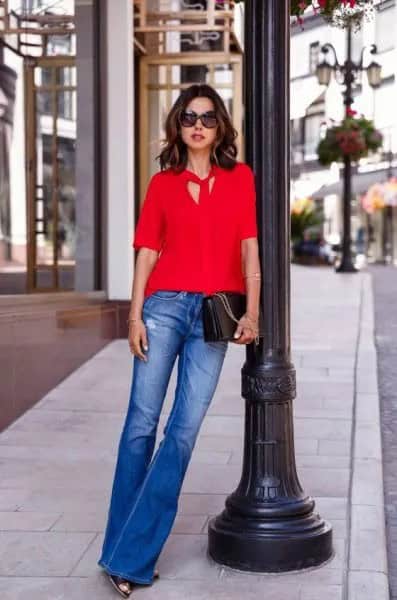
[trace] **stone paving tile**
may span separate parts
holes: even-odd
[[[325,565],[312,569],[307,569],[299,571],[293,571],[285,573],[271,573],[267,574],[259,573],[251,573],[234,570],[222,566],[220,576],[224,582],[248,583],[253,580],[266,586],[271,582],[276,583],[278,581],[287,584],[295,584],[298,588],[301,586],[322,586],[336,585],[341,586],[343,583],[343,572],[340,566],[340,562],[337,555]],[[336,540],[335,541],[336,552],[338,552],[338,544],[344,545],[344,540]]]
[[[78,468],[76,463],[57,463],[54,461],[46,464],[45,461],[27,460],[9,461],[5,464],[0,466],[0,487],[20,487],[24,488],[43,487],[56,488],[85,491],[86,490],[103,490],[107,489],[109,480],[113,472],[113,464],[102,461],[79,461]]]
[[[294,423],[295,437],[314,437],[320,440],[336,440],[345,441],[350,439],[351,431],[351,421],[347,419],[342,420],[338,420],[337,427],[332,420],[322,419],[296,418]]]
[[[18,431],[6,429],[0,436],[0,445],[16,445],[45,446],[50,449],[54,446],[63,447],[66,453],[72,448],[78,448],[86,446],[103,448],[104,446],[115,447],[118,441],[115,438],[115,432],[110,431],[106,433],[102,432],[100,436],[93,436],[90,432],[82,433],[63,431]]]
[[[324,407],[323,403],[321,407],[303,409],[299,406],[295,405],[293,410],[294,414],[294,418],[308,418],[306,419],[313,418],[311,419],[325,418],[329,420],[344,420],[351,419],[352,416],[351,411],[351,407],[347,406],[344,406],[340,409],[332,407],[328,409]]]
[[[352,398],[354,388],[353,383],[343,382],[333,382],[332,386],[324,383],[325,382],[302,382],[298,379],[297,384],[297,391],[298,395],[303,395],[307,397],[336,398],[345,397]]]
[[[10,578],[0,577],[0,600],[80,600],[89,598],[97,600],[110,600],[113,594],[105,577],[82,578],[62,577],[57,576],[53,578],[47,577],[14,577]]]
[[[301,591],[301,595],[299,600],[319,600],[321,597],[321,600],[342,600],[343,596],[343,590],[342,586],[333,586],[329,585],[328,587],[316,585],[314,586],[303,586]]]
[[[280,600],[280,597],[290,600],[301,600],[300,596],[301,590],[295,585],[291,584],[287,584],[282,581],[272,582],[261,582],[253,581],[249,583],[228,583],[222,580],[212,581],[208,581],[203,586],[203,582],[194,580],[176,580],[160,579],[157,583],[150,588],[146,589],[142,587],[135,589],[135,597],[143,600],[177,600],[240,600],[243,598],[246,600],[258,600],[258,598],[265,598],[268,600]]]
[[[56,388],[51,391],[38,403],[33,408],[33,410],[43,409],[60,411],[65,410],[81,411],[110,412],[115,412],[120,413],[127,409],[129,397],[123,389],[117,388],[111,392],[111,398],[108,390],[84,390],[78,389],[74,390],[72,395],[68,389]]]
[[[352,504],[367,505],[380,505],[383,503],[382,482],[381,477],[377,463],[377,459],[357,459],[357,467],[354,474],[354,481],[355,485],[353,489],[352,498]],[[375,494],[374,491],[374,483],[378,482]]]
[[[379,426],[379,422],[362,422],[358,421],[356,424],[355,454],[358,458],[372,458],[381,460],[382,456],[381,439],[381,434]]]
[[[91,433],[93,427],[98,428],[99,432],[105,431],[113,431],[121,427],[122,421],[122,415],[118,413],[102,413],[74,411],[67,410],[63,411],[54,411],[44,409],[40,410],[32,410],[28,412],[9,427],[9,431],[46,432],[50,426],[53,432],[72,432]]]
[[[238,435],[227,435],[223,436],[213,435],[205,435],[201,433],[198,438],[195,446],[195,450],[206,451],[236,451],[241,453],[243,445],[243,433],[240,431]]]
[[[296,463],[298,467],[332,469],[350,469],[350,457],[346,456],[336,456],[314,455],[316,456],[308,455],[301,455],[297,454],[296,459]]]
[[[378,394],[359,394],[358,398],[356,416],[358,422],[379,422],[380,418],[380,414],[378,398]]]
[[[91,513],[103,508],[110,499],[110,490],[103,494],[98,494],[97,490],[90,489],[84,490],[84,494],[75,492],[67,494],[63,488],[33,488],[19,504],[19,510],[26,511],[59,512],[57,513],[69,512],[74,512]]]
[[[224,508],[225,502],[225,494],[206,494],[201,492],[196,494],[189,493],[185,493],[182,491],[179,501],[178,510],[178,514],[187,515],[202,515],[217,514]]]
[[[301,355],[301,360],[302,366],[309,367],[315,367],[320,366],[330,368],[340,368],[344,369],[349,368],[351,373],[354,367],[355,356],[354,353],[344,353],[338,352],[337,354],[334,352],[306,352]]]
[[[103,569],[97,564],[101,551],[103,543],[103,532],[96,534],[94,539],[72,570],[70,574],[71,576],[86,577],[92,577]]]
[[[321,455],[350,456],[350,438],[343,441],[323,439],[319,440],[318,453]]]
[[[347,497],[325,497],[317,496],[315,499],[316,509],[322,516],[328,520],[339,519],[346,520],[347,515],[348,501]]]
[[[75,565],[96,536],[90,533],[36,532],[25,531],[22,535],[20,532],[2,532],[0,550],[0,576],[7,576],[42,577],[53,576],[68,576]]]
[[[53,524],[50,531],[79,532],[89,532],[102,533],[104,526],[104,522],[107,515],[107,509],[91,513],[70,512],[60,515],[56,515],[56,519],[53,518]],[[208,519],[207,513],[199,515],[193,515],[177,514],[172,531],[175,533],[196,534],[202,533],[203,528]],[[29,516],[38,514],[33,512],[16,512],[15,515]],[[1,519],[2,513],[0,513],[0,530],[1,528]]]
[[[112,448],[107,447],[103,448],[93,447],[88,445],[71,447],[65,453],[65,447],[54,446],[49,453],[48,446],[28,445],[22,445],[0,444],[0,459],[44,460],[47,464],[53,462],[62,460],[65,462],[74,462],[81,459],[86,460],[110,461],[113,465],[116,453],[116,445]]]
[[[61,514],[53,513],[29,512],[15,511],[13,512],[0,512],[0,531],[49,531],[59,519]]]
[[[17,488],[14,489],[11,488],[7,489],[2,489],[0,495],[0,511],[13,511],[18,509],[26,498],[31,494],[30,490],[25,490]]]
[[[56,522],[55,522],[51,528],[52,531],[74,532],[93,532],[98,533],[103,531],[103,524],[107,515],[107,510],[104,506],[103,509],[91,513],[87,512],[66,512],[60,515]],[[33,512],[27,511],[25,512],[21,512],[18,514],[36,514]]]
[[[351,419],[352,417],[353,400],[353,396],[347,397],[342,396],[336,397],[324,397],[322,405],[324,409],[345,410],[347,414],[347,418]]]
[[[379,573],[358,571],[351,571],[348,594],[349,600],[376,600],[379,598],[386,598],[388,593],[387,575],[383,573]]]

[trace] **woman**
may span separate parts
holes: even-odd
[[[221,97],[209,85],[193,85],[179,95],[166,120],[166,145],[159,156],[161,170],[151,178],[135,232],[133,247],[139,250],[136,263],[129,319],[129,344],[134,360],[130,400],[120,441],[107,525],[101,558],[98,562],[105,570],[114,586],[123,597],[129,597],[134,584],[150,584],[157,575],[155,563],[168,536],[176,516],[179,494],[200,427],[216,388],[227,348],[228,341],[205,342],[203,337],[202,302],[204,296],[219,291],[239,291],[247,294],[246,313],[238,322],[234,336],[238,344],[251,344],[258,332],[260,268],[257,239],[254,175],[248,165],[236,161],[237,149],[234,141],[237,135]],[[153,458],[157,427],[170,376],[178,355],[177,384],[173,406],[164,430],[164,436]]]

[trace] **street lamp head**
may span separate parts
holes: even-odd
[[[316,73],[319,84],[328,86],[329,85],[333,68],[328,62],[324,60],[317,65],[316,69]]]
[[[369,85],[373,88],[379,87],[381,82],[381,72],[382,68],[380,64],[375,61],[372,61],[368,66],[366,70],[367,70],[367,74]]]

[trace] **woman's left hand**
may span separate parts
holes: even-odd
[[[235,339],[231,340],[233,342],[237,344],[248,344],[253,342],[258,332],[258,319],[255,320],[248,316],[249,315],[244,314],[239,321],[234,335]]]

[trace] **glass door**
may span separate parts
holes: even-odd
[[[38,292],[74,289],[75,246],[76,237],[75,200],[76,115],[77,95],[75,61],[73,57],[47,57],[49,58],[27,59],[25,66],[25,95],[27,122],[26,137],[27,172],[28,256],[28,291]]]
[[[189,52],[176,54],[144,56],[140,57],[140,116],[139,120],[140,154],[140,202],[143,203],[143,193],[152,174],[159,169],[158,162],[154,159],[161,152],[161,142],[164,136],[164,125],[166,116],[182,89],[196,83],[207,83],[216,89],[224,101],[238,134],[237,142],[239,154],[239,160],[244,160],[243,153],[244,144],[242,138],[242,55],[235,53],[212,52],[195,53]]]

